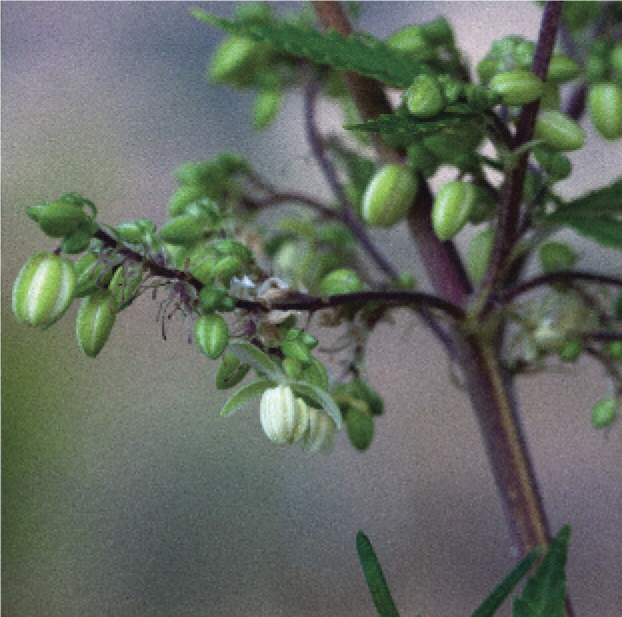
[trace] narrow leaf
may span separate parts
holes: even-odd
[[[503,580],[475,611],[471,617],[492,617],[522,578],[527,574],[541,552],[541,548],[537,548],[524,558]]]
[[[610,185],[591,192],[564,204],[548,217],[549,220],[556,220],[560,215],[562,218],[570,215],[574,217],[583,216],[593,217],[600,216],[609,216],[622,214],[622,178]]]
[[[406,54],[389,46],[385,43],[368,37],[364,40],[355,36],[346,38],[333,31],[325,34],[311,28],[287,23],[269,23],[245,20],[233,21],[219,18],[198,9],[192,9],[191,13],[199,20],[220,28],[231,34],[247,37],[258,42],[268,44],[282,52],[307,59],[322,65],[328,65],[340,70],[353,71],[361,75],[377,79],[386,84],[398,87],[407,87],[418,74],[432,72],[426,65],[416,63]]]
[[[280,368],[268,355],[252,344],[242,339],[233,339],[228,345],[227,350],[234,354],[243,362],[249,365],[253,368],[260,374],[274,381],[280,381],[285,377]]]
[[[406,116],[390,114],[382,114],[375,119],[359,124],[351,125],[347,125],[343,128],[350,130],[358,130],[372,132],[378,132],[386,134],[394,134],[406,136],[413,136],[426,134],[436,132],[451,127],[458,126],[480,114],[476,112],[468,113],[443,113],[437,114],[432,120],[424,120],[411,116]]]
[[[576,216],[560,216],[548,217],[547,221],[572,228],[576,232],[593,240],[606,247],[622,250],[622,221],[606,217]]]
[[[565,568],[570,530],[570,526],[564,526],[553,541],[549,550],[543,559],[535,574],[529,579],[520,598],[515,599],[513,607],[513,617],[564,617],[564,603],[566,588],[566,581]]]
[[[338,429],[341,429],[342,419],[341,413],[338,406],[332,397],[327,393],[313,384],[306,382],[294,382],[289,385],[295,393],[308,397],[320,406],[334,421]]]
[[[274,382],[267,380],[256,380],[247,384],[231,396],[223,408],[220,413],[221,417],[226,417],[247,404],[252,400],[260,396],[268,389],[275,386]]]
[[[368,537],[362,531],[358,531],[356,538],[356,546],[360,562],[375,606],[380,617],[400,617],[391,595],[378,559]]]

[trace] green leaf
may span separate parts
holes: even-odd
[[[437,114],[432,120],[424,120],[411,116],[406,116],[390,114],[383,114],[374,119],[361,124],[347,125],[343,128],[350,130],[358,130],[406,136],[413,136],[427,134],[439,131],[449,127],[455,127],[463,124],[480,114],[472,111],[467,113],[453,113],[445,112]]]
[[[471,617],[492,617],[497,610],[520,581],[529,571],[541,552],[541,548],[537,548],[524,558],[503,580],[475,611]]]
[[[564,603],[566,588],[566,581],[565,568],[570,530],[570,526],[564,526],[553,541],[549,550],[535,573],[528,581],[520,598],[515,599],[513,607],[513,617],[564,617]]]
[[[356,538],[356,546],[360,562],[374,603],[380,617],[399,617],[399,614],[392,598],[381,567],[377,557],[369,539],[362,531],[358,531]]]
[[[588,193],[561,206],[546,219],[555,221],[559,219],[564,220],[568,216],[576,217],[583,216],[591,217],[604,216],[622,215],[622,177],[609,186]]]
[[[243,362],[249,365],[253,368],[260,374],[274,381],[279,382],[284,379],[284,375],[279,366],[265,353],[247,341],[240,339],[233,339],[229,344],[227,350],[234,354]]]
[[[198,9],[190,9],[194,17],[209,24],[220,28],[231,34],[246,37],[261,43],[269,44],[281,52],[308,59],[318,64],[330,66],[340,70],[353,71],[359,74],[376,79],[388,85],[399,87],[408,87],[417,74],[433,72],[428,66],[416,63],[406,54],[370,37],[364,39],[353,36],[346,38],[333,31],[324,34],[311,28],[285,23],[264,23],[246,20],[233,21],[219,18]]]
[[[607,217],[585,216],[578,216],[576,217],[568,216],[566,217],[556,217],[554,222],[571,228],[578,233],[591,239],[606,247],[622,250],[622,221]]]
[[[298,381],[289,384],[293,391],[300,395],[309,397],[313,401],[317,403],[334,421],[338,429],[341,429],[342,417],[339,408],[333,398],[326,392],[314,385],[308,382]]]
[[[247,384],[231,396],[224,406],[220,413],[221,417],[226,417],[238,410],[247,404],[252,400],[262,395],[269,388],[275,387],[275,382],[268,380],[256,380]]]

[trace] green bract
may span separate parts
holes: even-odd
[[[169,216],[174,217],[179,216],[185,213],[186,208],[193,203],[198,201],[206,197],[206,192],[204,187],[200,185],[185,185],[179,187],[173,194],[170,199],[168,208]]]
[[[80,226],[65,237],[62,243],[62,252],[68,254],[75,254],[85,252],[89,247],[92,239],[98,228],[97,224],[90,220],[87,220]]]
[[[219,314],[208,314],[198,318],[195,324],[195,340],[201,352],[212,359],[217,359],[225,350],[229,342],[229,330],[226,321]]]
[[[598,131],[605,139],[612,140],[622,137],[622,87],[616,84],[609,82],[604,82],[590,86],[588,96],[587,104],[591,120]]]
[[[98,290],[82,301],[77,315],[76,332],[78,343],[82,351],[89,357],[96,357],[107,341],[114,325],[116,319],[115,304],[112,294],[108,289],[103,288]]]
[[[57,255],[48,253],[38,253],[30,258],[24,265],[20,271],[13,287],[12,306],[14,314],[19,322],[33,326],[49,326],[59,319],[67,310],[71,302],[76,283],[76,275],[73,263],[67,259]]]
[[[362,217],[369,225],[376,227],[391,227],[406,217],[414,201],[418,187],[418,178],[410,168],[399,164],[388,164],[381,168],[373,177],[368,185],[363,198]]]
[[[489,84],[490,88],[502,97],[503,104],[508,105],[523,105],[532,102],[541,97],[543,90],[543,83],[538,77],[529,71],[519,70],[497,73],[491,80]]]
[[[535,127],[535,138],[540,139],[549,146],[554,149],[561,151],[571,151],[581,149],[585,142],[585,134],[582,128],[570,117],[561,112],[553,110],[545,110],[540,112]]]
[[[116,269],[108,286],[114,298],[116,307],[120,309],[130,304],[137,296],[139,292],[142,279],[142,271],[137,264],[130,264],[128,267],[120,266]]]
[[[467,222],[475,204],[477,193],[475,185],[463,182],[455,181],[447,183],[440,188],[435,198],[432,210],[432,221],[433,227],[439,239],[445,241],[454,237],[464,226]]]
[[[249,371],[251,366],[242,363],[238,357],[230,353],[223,354],[223,356],[216,375],[216,387],[219,389],[227,389],[233,387],[242,381]]]
[[[363,283],[357,273],[347,268],[343,268],[334,271],[325,276],[319,284],[319,293],[329,296],[334,295],[357,292],[363,290]]]
[[[410,113],[415,116],[425,118],[433,116],[439,113],[445,106],[446,102],[439,84],[436,78],[430,75],[419,75],[414,80],[410,87],[404,92],[403,98]]]

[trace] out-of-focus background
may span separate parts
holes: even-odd
[[[434,341],[406,313],[398,314],[395,327],[378,327],[369,350],[369,378],[385,397],[387,414],[378,420],[376,438],[368,453],[355,453],[343,434],[332,456],[306,456],[297,447],[277,448],[262,435],[256,409],[248,409],[224,421],[217,416],[225,396],[213,388],[214,365],[187,344],[182,322],[172,324],[165,343],[155,320],[157,305],[145,298],[120,316],[107,347],[95,361],[82,356],[73,336],[75,306],[54,328],[41,333],[18,325],[11,316],[10,289],[20,266],[34,252],[55,247],[22,212],[27,205],[76,190],[98,204],[101,220],[114,224],[144,215],[162,224],[174,182],[171,171],[183,161],[205,159],[230,148],[254,160],[266,176],[288,186],[326,195],[301,130],[301,96],[291,95],[276,127],[261,136],[250,132],[250,95],[205,83],[205,65],[224,34],[192,19],[184,2],[2,2],[2,182],[3,601],[7,617],[115,617],[327,615],[346,616],[374,614],[355,555],[355,532],[362,528],[373,540],[402,614],[461,615],[476,605],[515,562],[475,422],[463,393],[449,384],[448,368]],[[619,426],[606,438],[589,427],[589,408],[607,389],[602,373],[584,361],[577,368],[527,378],[519,384],[525,427],[554,530],[569,522],[573,527],[568,583],[579,615],[619,616],[622,586],[620,529],[622,461]],[[360,26],[383,38],[400,26],[447,14],[473,62],[483,57],[492,40],[508,34],[536,36],[539,11],[534,3],[365,2]],[[560,187],[570,197],[603,184],[620,173],[620,147],[597,141],[571,156],[578,173]],[[377,234],[402,267],[421,272],[404,230]],[[582,244],[584,265],[620,272],[619,256]],[[231,15],[230,3],[195,3],[222,16]]]

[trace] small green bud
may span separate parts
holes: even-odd
[[[591,120],[598,131],[604,139],[613,140],[622,137],[622,87],[609,81],[591,85],[588,94],[587,105]]]
[[[281,385],[266,390],[262,396],[260,404],[260,419],[263,430],[269,439],[278,444],[293,443],[301,439],[307,432],[309,428],[309,410],[306,404],[302,399],[295,397],[289,386]]]
[[[445,106],[446,102],[439,84],[436,78],[431,75],[418,75],[413,81],[410,87],[404,92],[403,99],[407,106],[409,112],[416,117],[427,118],[437,115]]]
[[[477,193],[474,185],[463,182],[455,181],[446,183],[439,190],[434,201],[432,212],[432,222],[434,230],[440,240],[446,241],[454,237],[464,226],[467,222],[475,204]]]
[[[88,297],[82,300],[77,316],[76,333],[78,343],[82,351],[89,357],[97,356],[107,341],[114,325],[116,318],[114,299],[109,289],[101,288]]]
[[[615,421],[618,411],[618,403],[615,398],[605,398],[596,403],[592,409],[591,422],[592,426],[597,429],[603,429],[608,427]]]
[[[358,292],[363,289],[363,282],[355,271],[345,268],[335,270],[324,277],[319,284],[319,293],[326,296]]]
[[[76,275],[73,263],[63,257],[54,254],[44,253],[38,253],[30,258],[24,265],[20,271],[13,287],[12,306],[15,317],[21,323],[29,325],[46,327],[51,325],[63,316],[71,302],[76,283]]]
[[[62,199],[44,204],[39,204],[27,208],[27,214],[38,223],[42,231],[47,235],[51,237],[63,237],[68,235],[75,231],[82,225],[88,221],[88,219],[81,205],[66,201]]]
[[[114,229],[120,241],[130,244],[140,244],[144,242],[147,233],[155,233],[156,229],[155,223],[147,219],[144,218],[122,223],[118,225]]]
[[[374,431],[374,420],[371,413],[365,409],[356,406],[348,407],[345,418],[347,433],[351,443],[357,450],[362,451],[368,449],[373,439]]]
[[[542,269],[544,273],[548,273],[560,270],[569,269],[573,267],[577,260],[577,256],[575,252],[571,247],[564,243],[551,241],[545,243],[540,246],[538,253]]]
[[[598,83],[605,79],[607,75],[607,61],[600,55],[592,53],[588,58],[586,66],[586,78],[588,83]]]
[[[211,359],[217,359],[225,350],[229,342],[229,330],[226,322],[219,314],[208,314],[198,318],[195,324],[195,340],[201,352]]]
[[[411,169],[403,165],[397,164],[388,164],[381,168],[373,177],[367,187],[363,198],[362,217],[370,226],[389,228],[405,218],[413,204],[418,188],[418,179]]]
[[[573,120],[568,116],[559,111],[549,110],[540,111],[535,127],[535,138],[541,140],[555,150],[564,151],[573,151],[582,148],[585,142],[585,134],[582,128]]]
[[[337,428],[333,420],[323,411],[309,408],[308,429],[302,448],[309,453],[321,452],[328,453],[332,449],[337,431]]]
[[[427,55],[431,52],[430,47],[422,32],[422,27],[419,25],[411,25],[398,30],[389,37],[386,42],[391,47],[406,53],[421,54]]]
[[[471,241],[468,251],[467,270],[472,283],[479,284],[483,279],[489,263],[494,241],[494,231],[490,229],[478,231]]]
[[[559,54],[554,54],[551,59],[547,75],[547,81],[553,82],[557,84],[564,83],[576,79],[581,73],[581,68],[578,63],[567,55]]]
[[[575,362],[580,356],[583,350],[583,344],[579,341],[569,341],[564,343],[562,347],[559,352],[559,356],[562,361],[570,363]]]
[[[191,185],[189,186],[181,186],[175,191],[169,201],[168,210],[169,216],[174,217],[172,218],[185,214],[186,209],[189,205],[206,197],[205,189],[201,186],[197,185]]]
[[[281,345],[284,356],[293,358],[305,365],[309,364],[311,357],[311,353],[306,345],[300,341],[290,341],[284,340]]]
[[[162,241],[174,245],[191,245],[204,237],[205,230],[203,224],[197,218],[187,215],[181,215],[171,219],[160,229],[159,236]]]
[[[258,130],[262,130],[268,128],[274,121],[279,112],[282,107],[284,100],[284,96],[282,90],[262,90],[256,97],[253,106],[252,114],[253,126]]]
[[[513,105],[518,106],[533,102],[542,96],[543,88],[543,83],[538,77],[529,71],[515,70],[496,74],[490,82],[489,87],[502,97],[502,101],[504,105]]]
[[[251,366],[242,363],[240,359],[233,354],[227,353],[223,356],[216,375],[216,387],[222,390],[230,388],[235,386],[242,381],[249,371]]]

